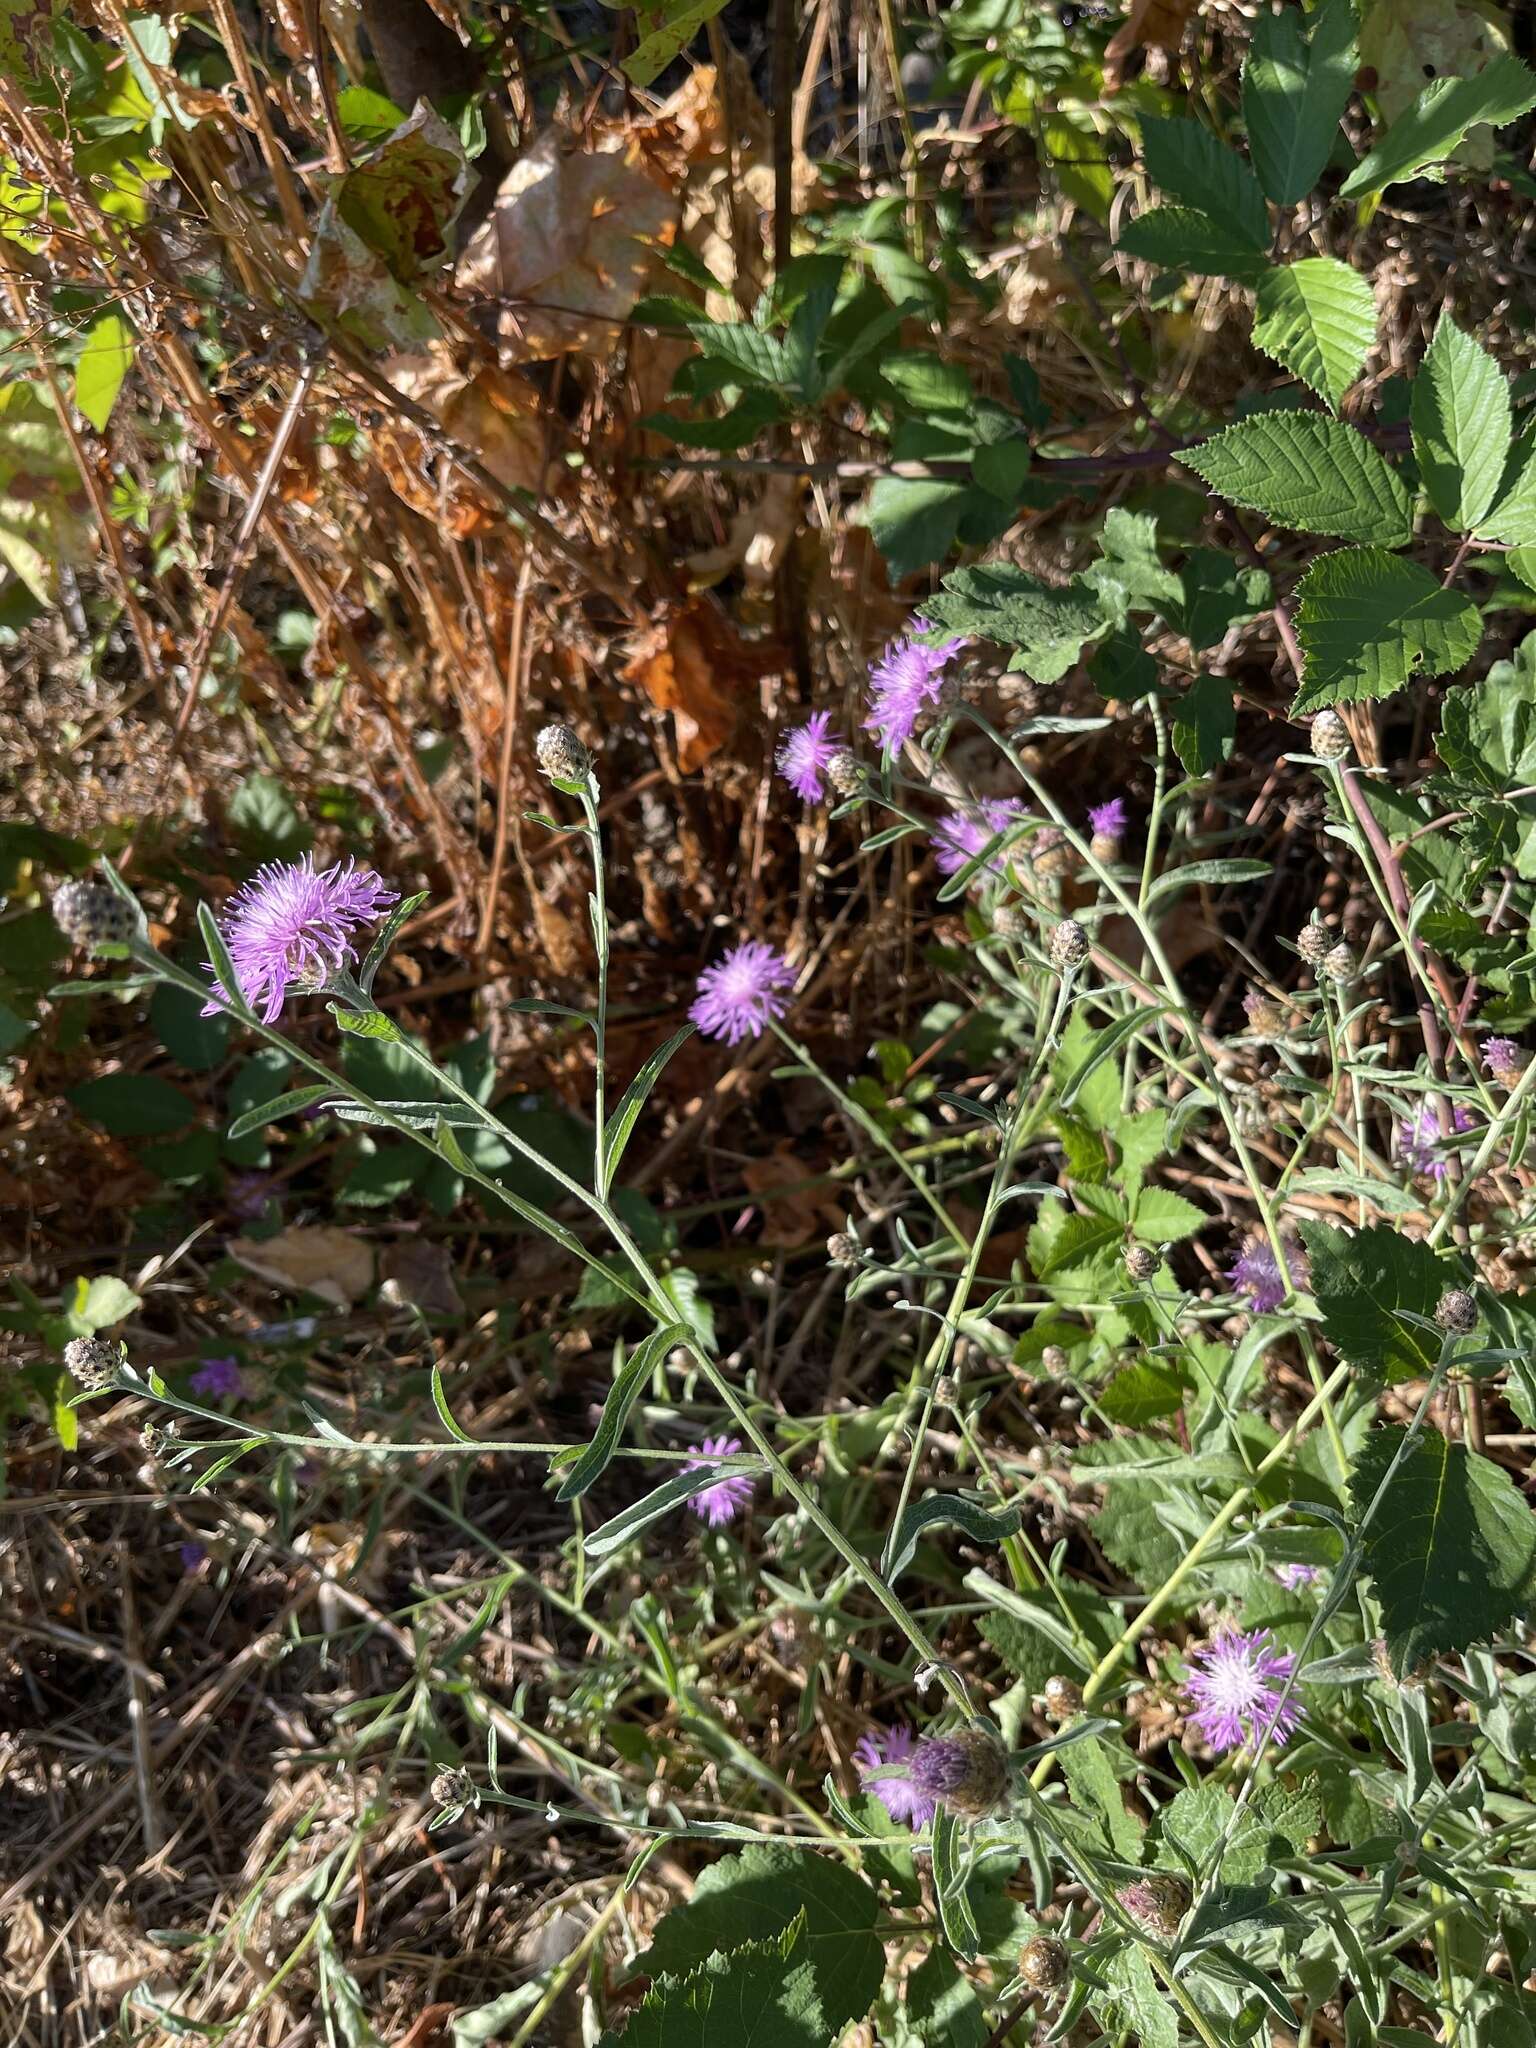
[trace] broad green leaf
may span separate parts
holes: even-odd
[[[90,553],[89,500],[81,484],[68,438],[47,393],[30,380],[18,378],[0,386],[0,557],[42,605],[52,604],[56,571],[60,564],[81,565]]]
[[[1228,678],[1201,673],[1177,701],[1172,734],[1175,751],[1187,775],[1203,777],[1230,756],[1236,731],[1236,710],[1232,685]]]
[[[893,1584],[913,1561],[920,1538],[934,1527],[950,1525],[960,1528],[972,1541],[995,1544],[1018,1532],[1022,1511],[1016,1506],[990,1511],[975,1499],[961,1494],[931,1493],[919,1501],[909,1504],[890,1531],[880,1569],[889,1584]]]
[[[1222,496],[1295,530],[1390,547],[1404,546],[1412,537],[1411,506],[1402,480],[1372,445],[1352,428],[1322,414],[1288,412],[1256,415],[1233,426],[1179,458]]]
[[[1471,659],[1482,637],[1482,620],[1475,605],[1440,583],[1416,564],[1376,547],[1335,551],[1316,560],[1298,585],[1297,631],[1305,656],[1303,681],[1291,712],[1295,716],[1332,705],[1388,696],[1411,679],[1455,672]]]
[[[1412,388],[1411,412],[1414,450],[1431,503],[1446,525],[1459,532],[1475,527],[1491,507],[1500,484],[1511,439],[1511,405],[1508,387],[1495,361],[1444,314]]]
[[[201,1001],[173,984],[162,982],[156,988],[149,1005],[149,1024],[180,1069],[193,1072],[208,1071],[219,1065],[226,1053],[231,1025],[227,1015],[203,1016]]]
[[[1476,527],[1477,537],[1502,541],[1518,551],[1536,542],[1536,437],[1526,434],[1511,450],[1493,507]]]
[[[1123,1786],[1113,1768],[1104,1739],[1095,1737],[1064,1748],[1058,1753],[1061,1768],[1071,1793],[1074,1805],[1098,1821],[1110,1853],[1132,1864],[1140,1861],[1142,1825],[1126,1808]]]
[[[99,433],[105,430],[134,356],[134,334],[123,314],[114,310],[100,315],[87,334],[75,371],[75,401],[79,410]]]
[[[1362,198],[1380,193],[1394,183],[1415,177],[1425,166],[1448,157],[1473,124],[1505,125],[1536,106],[1536,76],[1517,58],[1503,54],[1472,77],[1437,78],[1429,82],[1340,188],[1341,198]]]
[[[1022,671],[1039,684],[1058,681],[1079,659],[1085,642],[1107,623],[1099,601],[1076,585],[1066,589],[1053,588],[1011,564],[996,563],[957,570],[945,578],[938,593],[924,601],[924,616],[948,633],[988,639],[1015,651],[1008,667]]]
[[[588,1492],[611,1462],[630,1412],[658,1362],[672,1346],[688,1333],[676,1325],[653,1331],[631,1354],[614,1380],[592,1440],[566,1472],[555,1497],[562,1503]]]
[[[1233,1825],[1235,1801],[1228,1789],[1209,1780],[1184,1788],[1162,1809],[1156,1825],[1159,1844],[1183,1853],[1165,1857],[1166,1866],[1208,1875],[1218,1845],[1231,1827],[1220,1861],[1219,1876],[1224,1885],[1242,1884],[1259,1878],[1271,1867],[1276,1856],[1299,1855],[1322,1824],[1322,1810],[1315,1779],[1291,1787],[1276,1781],[1262,1787]]]
[[[1262,568],[1241,568],[1222,550],[1202,547],[1190,550],[1180,569],[1181,599],[1168,621],[1183,632],[1196,652],[1218,644],[1233,625],[1244,622],[1274,603],[1270,574]]]
[[[109,1327],[136,1312],[141,1305],[141,1299],[127,1284],[115,1276],[99,1276],[91,1281],[75,1314],[90,1333]]]
[[[794,383],[793,365],[784,342],[749,322],[722,323],[695,318],[689,325],[695,341],[706,356],[725,363],[746,378],[781,391],[792,390]]]
[[[664,1974],[657,1976],[621,2031],[604,2033],[599,2048],[722,2048],[824,2048],[833,2031],[821,2005],[815,1972],[810,1962],[806,1910],[802,1906],[781,1931],[758,1940],[723,1944],[687,1975]]]
[[[1065,195],[1102,224],[1108,221],[1115,185],[1114,173],[1106,154],[1105,139],[1091,120],[1078,111],[1070,112],[1058,106],[1043,114],[1040,130],[1045,152]]]
[[[1425,1430],[1409,1448],[1372,1520],[1362,1533],[1365,1563],[1379,1601],[1393,1670],[1403,1677],[1425,1658],[1490,1639],[1524,1608],[1536,1587],[1536,1515],[1507,1471],[1489,1459],[1450,1442],[1432,1428]],[[1385,1425],[1371,1431],[1357,1459],[1349,1491],[1356,1516],[1363,1518],[1408,1434],[1398,1425]]]
[[[1145,168],[1153,181],[1172,201],[1206,215],[1217,227],[1260,256],[1267,256],[1270,240],[1270,222],[1264,195],[1251,169],[1198,119],[1167,119],[1146,114],[1141,121]]]
[[[1242,282],[1255,283],[1269,267],[1267,254],[1255,250],[1249,241],[1210,219],[1206,214],[1184,206],[1167,206],[1149,210],[1121,229],[1117,244],[1121,251],[1166,270],[1227,277]]]
[[[970,483],[962,479],[881,477],[872,486],[865,511],[865,522],[895,581],[943,561],[954,546],[962,516],[974,492]]]
[[[289,792],[277,778],[259,772],[246,777],[228,801],[227,819],[243,850],[259,860],[294,860],[313,844],[313,834],[300,815]]]
[[[764,1843],[716,1860],[701,1871],[691,1900],[665,1915],[638,1967],[651,1977],[692,1971],[718,1950],[777,1939],[803,1914],[806,1928],[796,1953],[809,1965],[823,2010],[826,2039],[835,2038],[843,2028],[864,2016],[879,1989],[884,1965],[884,1949],[875,1929],[881,1907],[872,1887],[840,1860],[804,1849]],[[723,2033],[710,2039],[723,2042],[735,2038]]]
[[[1386,1225],[1374,1225],[1351,1234],[1309,1219],[1299,1226],[1309,1256],[1312,1292],[1321,1311],[1325,1336],[1347,1363],[1389,1384],[1424,1377],[1434,1368],[1440,1353],[1439,1333],[1406,1320],[1403,1311],[1429,1320],[1447,1288],[1458,1283],[1458,1269],[1423,1244]]]
[[[115,1137],[160,1137],[182,1128],[196,1117],[196,1107],[188,1096],[171,1083],[155,1075],[119,1073],[89,1080],[66,1092],[67,1098],[81,1115],[98,1122]]]
[[[1154,1973],[1144,1947],[1127,1944],[1099,1965],[1098,1974],[1108,1990],[1095,1992],[1089,2002],[1099,2024],[1115,2039],[1129,2033],[1142,2048],[1179,2048],[1181,2033],[1178,2009]]]
[[[451,232],[470,185],[470,168],[456,134],[428,103],[418,102],[415,112],[372,153],[337,180],[330,195],[337,217],[377,256],[397,283],[407,286],[439,269],[450,253]]]
[[[1334,257],[1317,256],[1269,271],[1257,288],[1253,342],[1309,386],[1337,413],[1348,389],[1358,379],[1376,335],[1376,305],[1370,280]]]
[[[1211,1220],[1208,1214],[1172,1191],[1155,1187],[1142,1188],[1136,1201],[1133,1213],[1135,1234],[1139,1240],[1160,1245],[1181,1241],[1195,1234]]]
[[[727,0],[664,0],[662,5],[649,4],[636,7],[636,17],[643,37],[632,52],[622,60],[622,68],[632,83],[644,91],[664,69],[686,50],[696,34],[721,11]]]
[[[1252,41],[1243,76],[1243,110],[1254,168],[1266,196],[1278,206],[1292,207],[1312,190],[1331,153],[1356,74],[1354,9],[1351,0],[1326,0],[1310,17],[1310,36],[1302,34],[1307,19],[1296,6],[1261,11],[1253,24]]]
[[[1522,880],[1536,879],[1536,796],[1507,797],[1507,792],[1536,785],[1536,635],[1527,635],[1514,660],[1494,664],[1480,684],[1447,693],[1437,747],[1456,805],[1471,810],[1472,818],[1460,828],[1480,859],[1511,863]],[[1479,939],[1485,935],[1482,920],[1474,920]]]
[[[1180,577],[1162,564],[1157,551],[1157,521],[1152,515],[1131,513],[1117,506],[1106,513],[1101,536],[1102,557],[1079,575],[1077,585],[1090,587],[1103,601],[1106,612],[1119,625],[1132,609],[1168,614],[1182,603],[1183,587]]]
[[[987,2048],[991,2033],[978,1993],[945,1949],[936,1946],[906,1981],[903,2014],[907,2032],[902,2038],[904,2048]]]
[[[1028,1241],[1030,1263],[1038,1279],[1047,1280],[1063,1270],[1097,1259],[1120,1245],[1126,1236],[1123,1222],[1107,1216],[1068,1214],[1053,1230],[1047,1222],[1047,1217],[1058,1205],[1042,1205],[1041,1219],[1030,1230]]]
[[[1112,1422],[1127,1428],[1141,1429],[1151,1422],[1178,1412],[1184,1401],[1185,1378],[1176,1364],[1145,1356],[1122,1368],[1097,1395],[1098,1410]]]

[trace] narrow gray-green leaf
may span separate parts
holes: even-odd
[[[1431,503],[1446,525],[1459,532],[1475,527],[1491,507],[1501,482],[1511,439],[1511,405],[1508,387],[1495,361],[1444,314],[1412,388],[1411,411],[1414,449]]]
[[[1260,13],[1253,26],[1252,43],[1243,76],[1243,109],[1254,168],[1266,196],[1278,206],[1292,207],[1311,191],[1329,158],[1353,86],[1356,67],[1354,7],[1351,0],[1328,0],[1310,16],[1310,37],[1302,34],[1308,20],[1295,5]]]
[[[1234,425],[1180,458],[1222,496],[1295,530],[1396,548],[1412,537],[1411,504],[1401,479],[1373,446],[1351,427],[1322,414],[1290,412],[1258,415]]]
[[[1303,381],[1337,412],[1348,389],[1358,379],[1376,335],[1376,306],[1370,280],[1334,257],[1318,256],[1271,270],[1258,284],[1253,343]]]
[[[1015,1506],[990,1511],[973,1498],[957,1494],[931,1493],[918,1502],[910,1503],[890,1532],[880,1570],[892,1585],[913,1560],[920,1537],[935,1526],[950,1524],[960,1527],[973,1541],[995,1544],[1016,1533],[1021,1525],[1021,1510]]]
[[[562,1502],[577,1498],[588,1491],[610,1464],[629,1414],[658,1361],[673,1344],[686,1339],[688,1332],[682,1325],[672,1325],[654,1332],[635,1349],[618,1374],[606,1399],[594,1437],[567,1472],[555,1498]]]
[[[735,1472],[756,1479],[763,1470],[761,1458],[738,1456],[714,1461],[706,1468],[681,1471],[613,1517],[584,1540],[588,1558],[601,1558],[628,1543],[653,1522],[704,1489]]]
[[[308,1108],[318,1101],[334,1093],[334,1084],[313,1084],[290,1090],[244,1112],[230,1125],[226,1135],[229,1140],[236,1140],[275,1121]]]
[[[650,1055],[629,1085],[610,1116],[604,1136],[605,1165],[610,1178],[616,1169],[645,1102],[661,1073],[679,1047],[693,1034],[695,1026],[689,1022]]]

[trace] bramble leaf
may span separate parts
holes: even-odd
[[[1099,602],[1079,585],[1056,589],[1010,564],[995,563],[956,570],[945,578],[938,593],[924,602],[924,616],[950,633],[988,639],[1015,651],[1008,668],[1022,671],[1037,683],[1056,682],[1078,661],[1086,641],[1106,625],[1105,614]]]
[[[1253,39],[1243,75],[1243,110],[1254,168],[1266,196],[1279,206],[1292,207],[1310,191],[1329,159],[1356,72],[1354,10],[1350,0],[1326,0],[1310,17],[1311,37],[1303,38],[1304,17],[1297,8],[1261,12],[1253,26]]]
[[[1440,1353],[1439,1334],[1408,1321],[1400,1311],[1431,1319],[1443,1292],[1458,1280],[1456,1266],[1436,1255],[1428,1246],[1380,1223],[1349,1234],[1321,1222],[1303,1221],[1299,1227],[1311,1264],[1311,1290],[1321,1311],[1325,1335],[1348,1363],[1390,1383],[1424,1377],[1434,1368]]]
[[[1333,257],[1319,256],[1271,270],[1258,284],[1253,343],[1303,381],[1337,412],[1348,389],[1358,379],[1376,335],[1377,315],[1371,280]]]
[[[1220,229],[1262,256],[1268,253],[1271,224],[1263,193],[1253,171],[1198,119],[1170,119],[1147,115],[1141,120],[1144,156],[1148,176],[1172,201],[1202,213]]]
[[[1475,653],[1483,631],[1477,606],[1439,584],[1423,567],[1374,547],[1335,551],[1316,560],[1298,586],[1297,632],[1305,655],[1304,680],[1291,711],[1294,716],[1335,704],[1389,696],[1411,679],[1458,671]]]
[[[802,1905],[781,1932],[713,1952],[688,1975],[662,1974],[655,1980],[621,2032],[606,2032],[600,2048],[706,2048],[727,2041],[742,2048],[822,2048],[834,2031],[822,2009],[813,1967],[809,1961],[806,1910]]]
[[[1397,182],[1415,177],[1426,165],[1447,158],[1475,123],[1503,126],[1536,106],[1536,76],[1516,57],[1505,55],[1497,58],[1472,77],[1441,77],[1430,81],[1340,188],[1340,198],[1372,197]]]
[[[1168,270],[1227,277],[1254,283],[1269,267],[1267,255],[1254,249],[1249,241],[1218,224],[1202,212],[1186,206],[1168,206],[1149,210],[1120,230],[1117,245],[1123,252]]]
[[[1460,532],[1476,526],[1488,511],[1499,488],[1511,440],[1511,404],[1508,386],[1492,357],[1443,315],[1412,390],[1411,412],[1414,450],[1431,503],[1446,525]]]
[[[1263,413],[1234,425],[1180,458],[1222,496],[1293,529],[1388,547],[1405,545],[1412,536],[1411,507],[1402,479],[1364,437],[1343,423],[1319,413]]]

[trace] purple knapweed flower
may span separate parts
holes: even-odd
[[[308,855],[298,862],[266,864],[232,899],[223,921],[223,932],[242,995],[266,1024],[275,1022],[292,988],[317,988],[356,957],[350,934],[372,921],[399,898],[372,869],[359,868],[350,860],[318,872]],[[214,997],[227,1002],[229,993],[215,980]],[[219,1001],[209,1001],[203,1015],[218,1015]]]
[[[1088,817],[1091,833],[1094,838],[1117,841],[1124,833],[1128,822],[1127,806],[1123,798],[1116,797],[1089,809]]]
[[[205,1547],[201,1543],[189,1540],[179,1546],[179,1558],[184,1572],[190,1573],[199,1569],[206,1560],[207,1554]]]
[[[831,731],[831,713],[818,711],[803,725],[792,730],[783,738],[776,755],[776,764],[781,775],[806,803],[819,802],[824,794],[826,769],[843,747],[841,737]]]
[[[732,1521],[751,1501],[755,1481],[744,1473],[731,1473],[690,1497],[686,1503],[690,1510],[713,1527],[719,1527]],[[683,1467],[686,1472],[712,1468],[717,1459],[737,1454],[744,1448],[738,1438],[723,1436],[704,1439],[700,1446],[700,1455],[690,1458]]]
[[[1513,1088],[1522,1076],[1531,1056],[1514,1040],[1499,1036],[1491,1036],[1484,1040],[1482,1049],[1484,1062],[1491,1075],[1506,1088]]]
[[[948,812],[929,842],[935,852],[935,862],[941,873],[952,876],[983,851],[990,841],[1024,813],[1020,800],[1009,799],[982,799],[977,807],[979,815],[958,811]],[[987,864],[992,873],[1002,873],[1001,857]]]
[[[896,1724],[888,1730],[871,1729],[853,1748],[853,1760],[859,1771],[861,1785],[879,1800],[893,1820],[919,1829],[934,1817],[937,1801],[917,1788],[906,1775],[897,1775],[895,1768],[909,1765],[915,1746],[915,1735],[908,1724]]]
[[[745,1037],[759,1037],[767,1025],[785,1013],[795,974],[784,957],[768,944],[757,941],[744,941],[699,975],[696,998],[687,1014],[704,1036],[721,1038],[733,1046]]]
[[[1304,1286],[1307,1281],[1307,1263],[1304,1252],[1291,1239],[1282,1239],[1285,1267],[1284,1271],[1268,1238],[1255,1238],[1247,1244],[1240,1255],[1228,1269],[1227,1276],[1235,1289],[1246,1294],[1255,1313],[1266,1314],[1278,1309],[1293,1286]]]
[[[242,1399],[246,1392],[243,1376],[237,1360],[232,1356],[207,1358],[191,1376],[189,1382],[189,1389],[202,1400]]]
[[[1300,1719],[1300,1706],[1293,1698],[1282,1700],[1281,1688],[1295,1669],[1295,1657],[1289,1653],[1272,1654],[1272,1639],[1267,1629],[1245,1634],[1225,1626],[1205,1648],[1189,1653],[1188,1691],[1197,1705],[1189,1720],[1215,1751],[1221,1752],[1246,1745],[1256,1750],[1266,1739],[1283,1746]]]
[[[927,647],[910,638],[891,643],[870,674],[870,715],[864,722],[865,729],[878,734],[886,754],[897,752],[912,735],[922,710],[940,701],[946,667],[965,642],[961,638],[948,639],[936,647]],[[928,621],[916,616],[910,621],[914,633],[923,634],[934,630]]]
[[[1434,1107],[1427,1102],[1417,1113],[1401,1120],[1397,1128],[1399,1155],[1414,1174],[1427,1175],[1439,1182],[1446,1178],[1448,1167],[1439,1121]],[[1455,1133],[1464,1133],[1472,1128],[1474,1119],[1460,1104],[1452,1107],[1452,1122]]]
[[[1295,1592],[1305,1586],[1315,1583],[1322,1575],[1319,1567],[1301,1563],[1284,1563],[1274,1568],[1274,1576],[1289,1591]]]

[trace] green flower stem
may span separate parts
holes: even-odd
[[[594,1186],[599,1200],[606,1200],[609,1183],[606,1090],[607,1055],[606,1036],[608,1009],[610,949],[605,897],[605,871],[596,805],[597,784],[589,769],[581,799],[593,858],[594,888],[591,905],[598,978],[595,1038],[594,1107],[596,1133],[594,1147]]]
[[[1528,1064],[1502,1106],[1496,1109],[1490,1119],[1489,1126],[1475,1155],[1449,1196],[1427,1239],[1431,1247],[1437,1246],[1451,1227],[1473,1184],[1484,1171],[1502,1141],[1504,1132],[1517,1110],[1523,1109],[1536,1086],[1536,1059]]]

